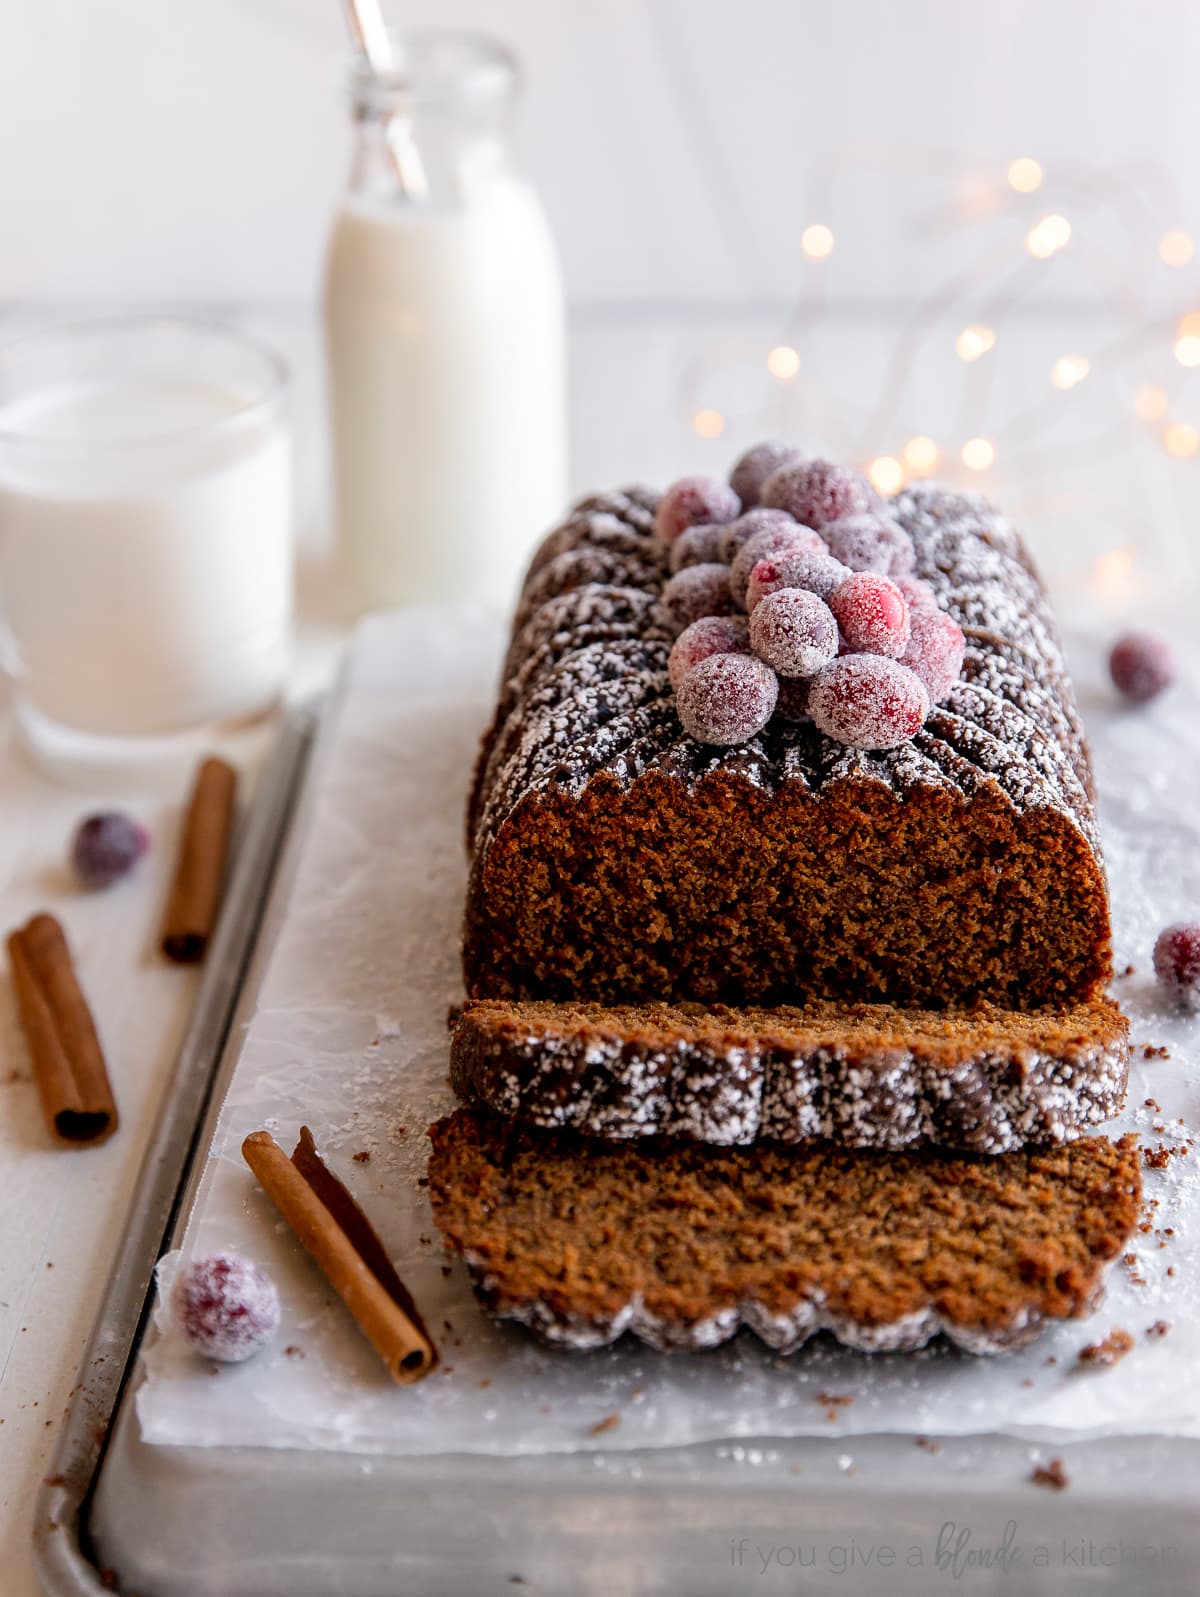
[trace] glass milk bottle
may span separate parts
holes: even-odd
[[[501,46],[481,35],[436,31],[405,36],[401,66],[384,78],[359,65],[350,80],[357,134],[350,187],[333,232],[326,268],[325,323],[339,548],[354,602],[360,610],[448,599],[507,605],[534,542],[562,511],[565,488],[565,339],[562,282],[554,243],[539,198],[514,164],[510,128],[516,92],[516,63]]]

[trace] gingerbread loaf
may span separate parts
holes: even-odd
[[[940,1332],[977,1354],[1020,1346],[1048,1320],[1087,1313],[1138,1215],[1137,1148],[1089,1134],[1124,1100],[1129,1028],[1102,991],[1112,969],[1107,891],[1096,831],[1091,763],[1045,591],[1020,540],[982,500],[919,484],[884,506],[861,477],[768,445],[740,461],[727,485],[685,478],[663,498],[634,488],[581,501],[534,556],[518,607],[497,706],[477,764],[468,819],[471,869],[462,945],[469,1002],[452,1018],[451,1080],[467,1105],[433,1127],[430,1190],[436,1220],[491,1311],[571,1348],[597,1347],[628,1331],[659,1348],[707,1348],[744,1326],[785,1352],[823,1328],[858,1349],[912,1349]],[[743,468],[755,455],[778,474],[750,483]]]
[[[1094,1001],[1112,971],[1108,900],[1093,811],[1091,766],[1054,621],[1040,581],[1019,538],[992,509],[973,498],[917,485],[890,502],[887,513],[912,539],[916,573],[967,636],[961,676],[911,740],[883,752],[844,747],[807,723],[772,722],[758,735],[732,748],[702,744],[683,732],[666,667],[675,628],[662,602],[669,557],[652,530],[653,495],[634,489],[582,501],[536,556],[519,603],[497,714],[480,759],[470,825],[473,861],[463,935],[467,992],[481,998],[776,1005],[826,998],[942,1009],[984,1001],[1024,1010]]]

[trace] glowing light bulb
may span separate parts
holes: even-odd
[[[695,412],[692,419],[693,430],[702,438],[709,439],[715,439],[723,432],[725,425],[725,418],[718,410],[710,408],[702,408]]]
[[[992,441],[984,437],[975,437],[965,442],[961,450],[961,460],[970,470],[981,471],[988,469],[995,462],[996,450]]]
[[[875,489],[883,495],[892,495],[903,485],[905,478],[904,468],[899,459],[893,456],[887,455],[874,458],[867,467],[867,475]]]
[[[996,341],[996,333],[990,326],[974,324],[960,331],[955,341],[955,351],[959,358],[967,362],[973,362],[992,349]]]
[[[1159,241],[1158,252],[1163,262],[1172,267],[1182,267],[1191,262],[1195,252],[1194,241],[1189,233],[1182,229],[1171,229],[1165,233]]]
[[[1144,385],[1137,393],[1134,403],[1135,412],[1140,419],[1146,422],[1161,420],[1166,414],[1168,406],[1168,396],[1163,388],[1153,385]]]
[[[919,476],[927,475],[936,468],[939,457],[938,447],[932,438],[922,435],[918,435],[909,439],[903,449],[903,459],[910,471]]]
[[[1037,161],[1028,157],[1021,157],[1010,162],[1007,169],[1007,179],[1011,188],[1018,193],[1033,193],[1040,187],[1043,181],[1043,169]]]
[[[1065,355],[1058,358],[1054,363],[1051,370],[1051,381],[1056,388],[1066,391],[1074,387],[1088,376],[1090,369],[1090,362],[1086,357],[1075,355]]]
[[[1025,238],[1026,249],[1035,259],[1048,259],[1065,247],[1070,241],[1072,234],[1071,224],[1064,216],[1051,214],[1044,217],[1030,229]]]
[[[825,224],[813,224],[806,227],[801,236],[801,247],[806,256],[814,260],[823,260],[828,258],[833,250],[835,241],[833,231]]]
[[[782,344],[770,349],[766,362],[769,373],[779,381],[788,381],[795,378],[800,368],[800,355],[792,346]]]
[[[1163,436],[1163,444],[1168,453],[1177,458],[1189,458],[1195,455],[1200,448],[1200,430],[1190,423],[1176,422],[1166,427]]]
[[[1189,333],[1176,339],[1173,352],[1176,360],[1181,366],[1189,368],[1200,366],[1200,336],[1194,333]]]

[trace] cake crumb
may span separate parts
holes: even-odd
[[[1144,1106],[1151,1109],[1156,1112],[1161,1112],[1161,1107],[1155,1099],[1148,1097],[1144,1102]]]
[[[305,1356],[303,1349],[298,1345],[292,1344],[285,1347],[284,1351],[286,1357],[303,1359]]]
[[[360,1164],[370,1163],[371,1157],[371,1153],[365,1149],[357,1152],[352,1156],[353,1162]]]
[[[1097,1343],[1090,1344],[1081,1349],[1078,1357],[1080,1364],[1110,1367],[1116,1364],[1134,1348],[1134,1340],[1130,1333],[1119,1327],[1114,1327],[1107,1336]]]
[[[1119,974],[1122,978],[1130,977],[1136,974],[1136,968],[1132,963],[1128,963]]]
[[[1033,1484],[1056,1490],[1065,1489],[1070,1482],[1061,1458],[1052,1458],[1046,1466],[1038,1465],[1033,1469],[1030,1479]]]
[[[1020,1384],[1024,1388],[1030,1388],[1034,1387],[1035,1383],[1032,1377],[1025,1377]]]
[[[620,1425],[620,1413],[611,1413],[592,1425],[589,1429],[589,1435],[599,1435],[613,1430]]]
[[[1168,1334],[1170,1329],[1170,1322],[1160,1319],[1147,1328],[1145,1335],[1149,1338],[1160,1338]]]
[[[933,1454],[938,1454],[941,1450],[940,1444],[923,1435],[919,1435],[914,1438],[915,1445],[924,1449]]]
[[[1142,1052],[1143,1058],[1147,1060],[1156,1059],[1167,1059],[1171,1057],[1169,1050],[1164,1046],[1147,1043],[1143,1047]]]

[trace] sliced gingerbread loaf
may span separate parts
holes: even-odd
[[[1099,1297],[1104,1267],[1120,1251],[1139,1214],[1140,1181],[1136,1139],[1089,1139],[994,1159],[927,1152],[883,1154],[814,1141],[799,1148],[718,1149],[691,1142],[605,1143],[562,1132],[537,1131],[460,1109],[433,1126],[429,1182],[435,1218],[449,1244],[467,1260],[483,1303],[497,1316],[520,1321],[547,1340],[579,1349],[599,1347],[629,1332],[658,1348],[700,1349],[715,1346],[745,1325],[776,1350],[790,1351],[819,1329],[869,1351],[914,1349],[940,1332],[971,1353],[1001,1353],[1034,1338],[1046,1321],[1083,1316]]]
[[[1058,1011],[1025,1013],[982,1004],[966,1012],[906,1010],[893,1006],[824,1002],[765,1010],[688,1004],[635,1006],[470,1000],[452,1018],[451,1081],[460,1099],[527,1123],[615,1139],[670,1136],[723,1145],[745,1145],[760,1139],[789,1144],[816,1137],[860,1147],[902,1148],[923,1142],[993,1154],[1077,1138],[1118,1112],[1125,1094],[1129,1057],[1128,1023],[1115,1003],[1101,999]]]
[[[965,1006],[980,998],[1018,1009],[1092,1001],[1112,971],[1107,894],[1092,805],[1090,766],[1053,616],[1021,540],[981,501],[922,485],[897,496],[887,508],[915,549],[915,572],[967,635],[961,678],[908,743],[880,753],[845,747],[807,724],[776,720],[742,745],[718,748],[684,734],[666,668],[673,630],[660,602],[669,560],[652,527],[653,495],[632,489],[584,501],[544,545],[525,584],[496,717],[481,758],[470,822],[473,864],[463,937],[467,992],[484,998],[775,1004],[829,998],[929,1007]]]

